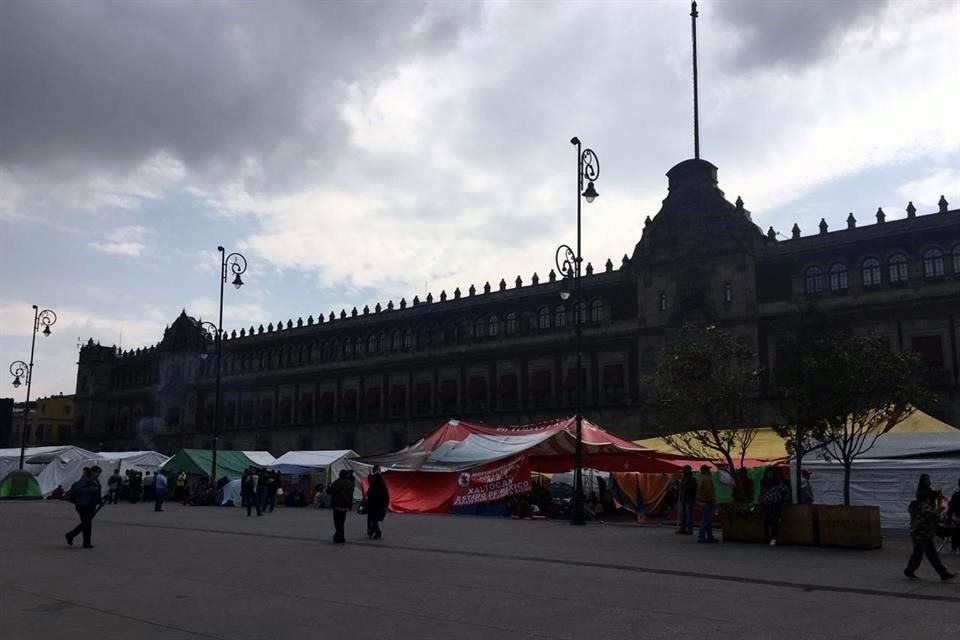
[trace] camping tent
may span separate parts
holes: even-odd
[[[285,475],[311,476],[301,480],[300,488],[306,492],[314,484],[320,482],[328,486],[337,476],[341,470],[352,470],[349,460],[357,458],[357,453],[351,450],[314,450],[310,451],[289,451],[278,458],[271,468]],[[359,482],[355,489],[355,499],[362,500],[362,490]]]
[[[230,506],[240,507],[242,503],[242,498],[241,494],[242,490],[241,483],[241,479],[233,479],[222,488],[222,497],[220,501],[220,506],[232,505]]]
[[[908,505],[914,496],[920,474],[930,473],[934,489],[943,489],[948,498],[957,488],[957,483],[960,478],[960,429],[952,432],[886,434],[878,440],[874,448],[853,464],[851,476],[851,505],[875,505],[880,507],[882,526],[887,527],[905,527],[909,524]],[[810,479],[816,502],[820,504],[843,504],[843,465],[835,460],[825,460],[819,456],[811,456],[805,460],[803,468],[812,472]]]
[[[224,450],[217,452],[217,479],[225,476],[231,479],[240,478],[245,470],[251,466],[269,466],[276,460],[267,452],[252,452]],[[168,475],[183,471],[190,475],[209,476],[212,463],[212,451],[205,449],[182,449],[163,464],[161,468]]]
[[[0,499],[42,499],[43,495],[33,474],[27,471],[16,470],[7,474],[0,482]]]
[[[35,475],[40,473],[48,463],[55,459],[59,459],[68,461],[73,459],[97,457],[93,452],[74,446],[57,446],[29,447],[25,449],[25,461],[24,470],[29,471]],[[10,472],[19,468],[20,448],[6,448],[0,450],[0,478],[4,477]]]
[[[421,440],[396,452],[352,460],[350,464],[362,474],[373,465],[381,466],[390,491],[392,510],[415,512],[448,512],[454,507],[495,501],[531,490],[530,471],[561,472],[573,467],[576,442],[576,423],[573,417],[517,427],[473,424],[457,420],[449,421]],[[585,419],[582,423],[583,466],[605,471],[674,471],[678,468],[665,456],[611,434]]]
[[[106,478],[117,468],[124,470],[132,469],[144,473],[155,473],[169,457],[154,451],[131,451],[127,452],[108,452],[92,453],[87,457],[58,457],[50,462],[37,476],[37,481],[44,495],[50,494],[60,485],[65,491],[75,482],[80,479],[84,467],[100,466]],[[107,481],[102,480],[102,485]]]

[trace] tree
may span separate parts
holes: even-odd
[[[809,307],[782,322],[776,340],[776,357],[774,371],[775,388],[772,394],[778,408],[780,420],[774,423],[773,428],[784,441],[787,452],[792,456],[795,464],[794,488],[798,493],[801,486],[803,460],[809,453],[822,448],[825,437],[825,414],[821,400],[827,393],[832,382],[829,374],[821,369],[826,365],[839,337],[824,313],[816,307]]]
[[[877,335],[833,338],[829,341],[830,349],[819,356],[815,371],[822,378],[815,398],[822,421],[819,429],[825,455],[837,460],[844,466],[844,505],[850,505],[850,481],[853,462],[873,448],[881,437],[910,415],[927,398],[920,359],[911,352],[896,352],[891,348],[887,339]]]
[[[721,458],[726,462],[737,483],[737,494],[743,493],[736,470],[742,466],[748,449],[758,433],[755,426],[748,426],[747,414],[757,390],[759,369],[755,353],[729,333],[711,326],[687,326],[661,355],[657,368],[655,384],[659,405],[664,416],[673,426],[682,427],[685,431],[666,436],[665,441],[682,454],[696,458],[713,459]]]

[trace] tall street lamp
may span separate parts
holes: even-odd
[[[592,149],[582,149],[580,139],[574,136],[570,142],[577,147],[577,238],[575,251],[568,245],[564,244],[559,247],[556,254],[556,262],[559,273],[563,276],[560,295],[564,301],[571,299],[571,280],[573,292],[574,324],[576,340],[576,376],[575,406],[576,412],[575,475],[574,500],[571,515],[571,525],[582,525],[586,523],[584,504],[582,469],[583,442],[582,435],[582,392],[585,378],[582,374],[582,351],[581,266],[582,262],[581,245],[581,216],[582,200],[592,203],[599,195],[595,188],[595,182],[599,176],[599,160]]]
[[[207,322],[201,324],[201,328],[206,335],[213,334],[215,345],[216,369],[215,396],[215,410],[212,440],[211,483],[216,485],[218,438],[222,413],[221,383],[224,291],[229,275],[233,275],[232,285],[238,290],[244,283],[241,276],[247,270],[247,260],[242,254],[235,252],[227,255],[223,246],[217,246],[221,259],[219,311],[218,325]],[[201,357],[207,357],[205,351]]]
[[[10,366],[10,373],[14,376],[13,383],[14,388],[19,388],[23,381],[27,387],[24,414],[21,429],[21,448],[19,462],[20,470],[24,468],[27,437],[30,427],[30,401],[32,385],[36,336],[42,325],[43,327],[42,334],[46,337],[51,335],[51,327],[57,320],[56,313],[49,309],[39,310],[37,305],[33,305],[34,319],[29,364],[22,361],[14,361]]]

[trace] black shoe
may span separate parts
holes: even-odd
[[[73,546],[73,538],[69,534],[65,534],[65,538],[67,543],[69,546]]]
[[[92,549],[95,547],[91,544],[89,545],[83,545],[82,549]]]
[[[948,573],[941,575],[941,580],[945,582],[950,581],[956,578],[958,574],[948,572]]]
[[[915,574],[914,572],[910,571],[906,568],[903,572],[903,573],[908,579],[913,580],[917,580],[919,579]]]
[[[373,539],[378,540],[382,538],[382,533],[378,533],[380,532],[373,534]]]

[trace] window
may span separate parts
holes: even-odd
[[[476,318],[473,324],[473,335],[474,339],[480,339],[486,335],[486,326],[485,322],[483,318]]]
[[[926,251],[922,254],[924,275],[925,278],[936,278],[944,276],[944,266],[943,253],[940,249],[934,248]]]
[[[590,323],[599,323],[603,322],[603,305],[602,301],[598,300],[593,300],[590,305]]]
[[[879,286],[881,283],[881,272],[879,259],[874,258],[867,258],[862,265],[862,283],[865,288]]]
[[[810,294],[815,294],[823,291],[823,277],[821,269],[815,266],[807,269],[805,273],[804,284],[805,293]]]
[[[272,424],[273,416],[273,403],[272,399],[266,398],[261,399],[260,416],[260,424],[264,425],[268,425]]]
[[[667,310],[668,306],[667,296],[666,293],[661,293],[659,297],[659,311],[664,312]]]
[[[279,407],[279,421],[281,425],[289,425],[293,420],[293,400],[291,396],[287,395],[281,397]]]
[[[529,388],[535,408],[543,408],[549,405],[552,386],[551,383],[551,375],[549,371],[538,371],[532,374]]]
[[[505,374],[500,377],[498,388],[498,392],[500,397],[501,408],[506,409],[512,409],[516,407],[518,403],[518,378],[516,374]]]
[[[903,254],[896,254],[889,259],[888,265],[889,281],[892,286],[905,285],[909,282],[909,265],[906,258]]]
[[[468,390],[468,395],[469,407],[471,411],[482,411],[487,409],[487,389],[486,378],[477,376],[470,378]]]
[[[417,413],[422,415],[429,414],[431,410],[431,403],[432,397],[431,390],[431,386],[429,382],[421,382],[416,385],[414,392],[415,408]]]
[[[567,317],[566,308],[562,305],[558,305],[554,311],[554,328],[559,329],[566,327],[566,321]]]
[[[624,368],[622,364],[612,364],[604,366],[603,371],[603,387],[604,397],[607,402],[613,403],[622,401],[624,398],[625,385]]]
[[[363,354],[363,341],[358,337],[353,339],[353,354],[354,358],[360,358]]]
[[[404,332],[403,337],[403,342],[404,350],[412,350],[414,346],[414,337],[412,329],[407,328]]]
[[[451,413],[455,412],[457,408],[458,390],[458,384],[456,380],[448,379],[441,382],[439,390],[439,395],[441,410],[444,413]]]
[[[538,314],[538,329],[542,330],[546,330],[550,328],[550,310],[545,306],[539,309]],[[957,248],[958,252],[955,257],[955,262],[960,256],[960,247]],[[956,272],[960,272],[960,270],[955,269]]]
[[[391,406],[393,415],[398,416],[404,413],[406,406],[406,390],[404,385],[393,385],[391,392]]]
[[[394,330],[391,335],[392,350],[395,352],[399,352],[401,347],[401,335],[398,330]]]
[[[495,315],[491,315],[488,319],[488,337],[497,337],[499,333],[499,318]]]
[[[516,313],[511,312],[506,315],[505,320],[505,334],[509,336],[515,335],[517,333],[518,323],[518,317]]]
[[[388,344],[386,334],[382,332],[378,334],[377,339],[376,352],[381,353],[386,352],[388,348]]]
[[[829,269],[830,289],[834,293],[846,292],[848,288],[848,273],[846,265],[842,264],[835,264]]]
[[[952,255],[952,261],[953,273],[956,275],[960,275],[960,245],[958,245],[953,248]]]
[[[578,301],[575,307],[576,311],[576,316],[578,320],[581,325],[586,324],[588,320],[587,309],[587,303],[583,301]]]
[[[300,418],[299,422],[302,424],[308,424],[312,422],[313,418],[313,393],[302,393],[300,399]]]
[[[729,282],[724,285],[724,293],[723,295],[724,303],[728,305],[732,303],[732,286]]]
[[[367,355],[373,355],[377,353],[378,347],[378,341],[376,335],[370,335],[367,339]]]

